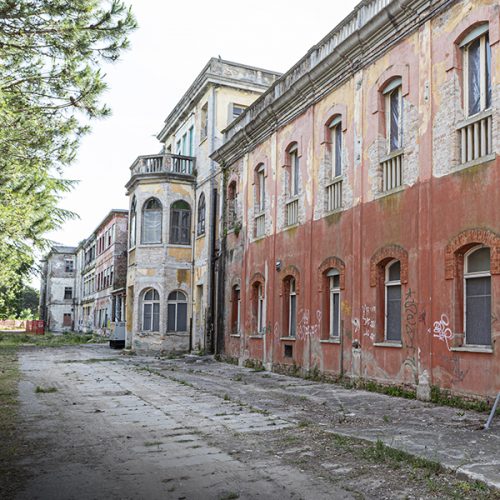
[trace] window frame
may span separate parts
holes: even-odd
[[[389,277],[390,268],[395,264],[399,262],[401,266],[401,262],[399,259],[392,259],[385,265],[384,274],[384,342],[391,343],[402,343],[402,314],[400,311],[399,339],[388,339],[388,308],[388,288],[393,287],[400,286],[400,309],[401,311],[402,299],[401,267],[400,268],[399,280],[390,280]]]
[[[188,332],[189,327],[188,324],[188,309],[187,311],[188,298],[187,294],[181,290],[174,290],[170,292],[167,298],[167,332],[179,332],[183,333]],[[179,322],[179,304],[186,304],[185,311],[185,320],[186,330],[178,330]],[[175,310],[174,317],[174,330],[169,329],[169,323],[170,315],[169,310],[171,305],[173,305]],[[177,298],[173,299],[170,298],[174,292],[177,294]],[[182,301],[178,297],[180,293],[183,297]]]
[[[343,172],[343,164],[342,160],[343,152],[343,141],[342,118],[340,115],[336,115],[328,125],[331,162],[331,179],[333,180],[342,176]],[[339,152],[337,149],[338,141],[340,141]],[[337,166],[339,171],[337,174]]]
[[[287,152],[289,161],[290,169],[289,192],[289,197],[294,197],[298,196],[300,192],[299,187],[300,183],[299,174],[300,165],[299,160],[298,144],[295,142],[288,148]]]
[[[170,223],[169,240],[169,244],[187,246],[191,246],[191,221],[192,213],[191,206],[184,200],[180,199],[173,202],[170,207]],[[182,216],[181,218],[183,212],[189,212],[188,221],[186,231],[187,229],[187,239],[185,240],[182,239]],[[174,227],[173,220],[175,211],[179,212],[178,237],[177,241],[174,238],[174,232],[173,234]],[[189,208],[183,208],[175,207],[175,205],[180,205],[181,203],[186,205]]]
[[[396,77],[385,86],[382,92],[384,98],[386,142],[386,149],[388,155],[403,148],[403,102],[402,81],[402,77]],[[397,134],[397,147],[393,147],[393,136],[392,113],[391,98],[397,93],[398,107]]]
[[[341,298],[340,277],[340,271],[335,268],[331,268],[326,274],[328,279],[329,291],[329,296],[328,300],[329,306],[329,326],[328,324],[329,338],[332,339],[340,339],[341,335],[341,313],[340,302]],[[335,294],[338,298],[337,303],[338,312],[337,314],[338,320],[337,329],[338,333],[336,336],[334,333],[334,316],[335,300],[334,301]],[[338,283],[335,287],[335,277],[338,277]]]
[[[257,285],[256,295],[257,301],[257,320],[256,324],[257,328],[257,334],[261,336],[264,332],[265,324],[265,297],[264,293],[263,284],[259,282]]]
[[[145,332],[149,332],[156,333],[160,331],[161,325],[160,295],[158,291],[154,288],[150,287],[145,290],[142,295],[141,312],[141,331]],[[150,328],[148,329],[145,328],[145,314],[146,304],[151,306]],[[158,328],[156,331],[154,328],[155,305],[157,305]],[[153,292],[152,299],[146,299],[146,295],[151,291]]]
[[[459,45],[462,53],[463,73],[463,104],[465,116],[469,118],[489,109],[492,107],[492,84],[491,80],[492,68],[491,69],[492,62],[491,45],[489,41],[489,24],[485,23],[478,26],[466,36]],[[470,48],[479,39],[479,84],[480,88],[479,101],[479,110],[475,112],[471,112],[470,107],[470,75],[469,71],[470,67]],[[489,60],[489,72],[488,69],[488,58]]]
[[[265,176],[265,165],[262,163],[256,167],[256,177],[257,183],[256,181],[257,186],[256,193],[256,212],[260,213],[265,211],[265,199],[266,195]]]
[[[206,204],[205,195],[202,191],[198,199],[197,222],[197,236],[201,236],[205,234],[206,228]]]
[[[288,337],[296,338],[297,332],[297,301],[296,280],[293,276],[288,279]],[[292,332],[292,324],[294,328]],[[293,303],[293,308],[291,307]],[[292,318],[294,320],[292,323]]]
[[[146,200],[143,205],[142,211],[141,224],[141,245],[149,245],[162,244],[163,239],[162,235],[163,231],[163,206],[159,199],[155,197],[151,197]],[[160,214],[160,225],[158,235],[160,239],[153,241],[145,241],[146,216],[150,213],[154,212]],[[152,202],[155,202],[160,206],[155,208],[147,208],[147,205]]]
[[[462,299],[463,303],[463,321],[464,341],[464,345],[468,347],[480,347],[491,346],[492,342],[491,329],[490,325],[490,340],[489,344],[468,343],[467,326],[467,280],[477,278],[489,278],[490,282],[490,312],[491,310],[492,301],[491,276],[491,248],[482,244],[472,246],[464,255],[463,268],[463,295]],[[469,257],[481,248],[488,248],[490,253],[490,262],[489,271],[468,272],[469,262]]]

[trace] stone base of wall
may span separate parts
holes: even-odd
[[[133,335],[132,344],[132,350],[142,355],[165,356],[190,352],[189,351],[189,333],[184,334],[137,334]]]

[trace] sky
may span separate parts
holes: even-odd
[[[124,186],[129,177],[129,167],[138,155],[159,153],[160,145],[155,136],[159,132],[166,117],[211,57],[215,57],[284,73],[342,20],[360,0],[326,1],[318,0],[254,0],[250,3],[232,0],[202,0],[180,1],[154,0],[124,0],[131,5],[140,27],[130,36],[131,48],[123,54],[119,62],[102,67],[109,88],[101,100],[112,108],[112,117],[92,123],[92,132],[84,138],[74,164],[66,170],[65,177],[79,181],[73,191],[62,200],[61,206],[79,214],[79,219],[66,222],[62,228],[47,236],[57,244],[74,245],[91,234],[100,222],[112,208],[129,208]]]

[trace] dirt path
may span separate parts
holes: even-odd
[[[265,373],[260,373],[193,357],[182,361],[159,361],[122,356],[104,346],[82,346],[51,349],[33,349],[20,352],[22,379],[20,386],[21,426],[29,450],[19,464],[31,474],[16,499],[212,499],[435,498],[470,497],[499,498],[495,493],[455,478],[453,474],[436,471],[432,463],[416,463],[407,457],[391,454],[384,448],[371,446],[331,434],[333,421],[347,432],[356,428],[355,402],[349,407],[339,399],[346,395],[332,395],[332,387]],[[323,399],[328,395],[336,405],[335,409]]]

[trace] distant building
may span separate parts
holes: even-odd
[[[127,284],[127,314],[128,344],[141,351],[186,351],[193,347],[213,351],[216,340],[215,328],[217,305],[216,269],[219,250],[221,203],[220,192],[221,179],[216,164],[208,157],[222,142],[222,130],[235,119],[279,77],[277,73],[213,58],[208,63],[169,115],[158,137],[163,146],[159,154],[140,156],[131,167],[131,177],[126,186],[130,198],[129,253]]]
[[[68,246],[53,246],[47,256],[42,262],[42,275],[40,295],[40,318],[45,321],[46,329],[51,331],[58,332],[70,331],[74,329],[74,306],[73,302],[74,298],[76,269],[76,248]]]
[[[46,321],[46,329],[58,332],[73,330],[87,333],[94,332],[108,336],[118,322],[124,324],[125,306],[125,291],[127,264],[128,211],[115,209],[110,211],[93,233],[76,247],[54,246],[43,261],[40,303],[40,317]]]

